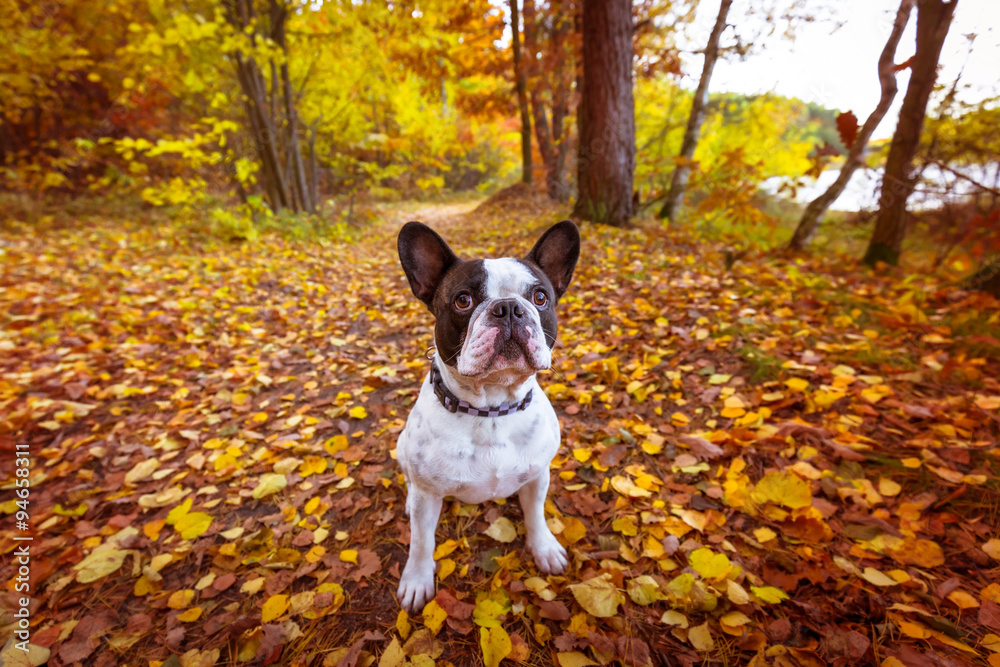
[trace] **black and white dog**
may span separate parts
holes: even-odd
[[[406,508],[411,524],[410,550],[397,593],[405,610],[417,613],[434,595],[434,567],[435,531],[444,497],[450,496],[469,504],[518,494],[525,519],[526,543],[542,573],[562,573],[568,565],[567,554],[545,523],[544,505],[550,479],[549,466],[560,445],[560,427],[554,409],[537,384],[536,372],[549,367],[558,329],[554,307],[570,283],[580,250],[579,232],[573,221],[563,220],[546,231],[524,258],[460,260],[438,234],[420,222],[408,222],[398,236],[398,254],[414,295],[426,304],[436,319],[433,364],[397,443],[397,456],[408,486]]]

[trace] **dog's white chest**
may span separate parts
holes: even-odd
[[[556,416],[544,394],[536,387],[532,402],[525,411],[496,418],[479,417],[445,412],[426,382],[397,443],[397,457],[409,483],[441,496],[451,496],[469,504],[511,496],[529,481],[541,475],[547,476],[549,465],[559,446],[559,428]]]

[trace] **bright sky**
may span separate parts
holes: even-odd
[[[844,26],[836,29],[833,23],[819,22],[799,26],[793,42],[775,34],[768,38],[767,46],[742,62],[737,59],[718,61],[710,90],[750,94],[771,92],[815,102],[844,111],[852,110],[862,123],[878,102],[880,91],[877,75],[877,62],[899,5],[898,0],[827,0]],[[955,17],[942,53],[938,83],[951,83],[964,65],[962,81],[972,86],[961,97],[967,101],[975,101],[1000,94],[1000,0],[958,0]],[[908,70],[898,74],[899,91],[893,106],[875,133],[875,138],[891,137],[909,76]],[[708,36],[718,11],[719,0],[702,0],[693,28],[684,32]],[[916,13],[915,9],[897,51],[896,63],[906,61],[914,52]],[[703,57],[692,55],[684,57],[685,86],[695,87],[701,71]],[[735,0],[728,17],[731,24],[747,20],[745,11],[750,0]],[[970,54],[967,33],[978,34]],[[732,28],[723,35],[723,44],[732,43]]]

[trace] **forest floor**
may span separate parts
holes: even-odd
[[[558,306],[561,328],[553,369],[540,379],[563,424],[563,445],[554,461],[547,515],[572,559],[566,576],[540,576],[524,548],[521,512],[516,502],[468,506],[448,501],[437,532],[438,597],[417,616],[403,614],[394,595],[408,542],[404,484],[393,459],[395,442],[427,368],[433,318],[410,293],[395,253],[395,233],[409,216],[430,223],[464,256],[523,254],[560,211],[510,202],[475,212],[473,204],[454,204],[378,221],[351,243],[295,243],[271,236],[243,245],[221,244],[179,231],[173,223],[86,217],[43,234],[0,232],[0,469],[6,482],[2,506],[3,629],[12,633],[19,599],[15,548],[30,543],[30,653],[7,644],[0,663],[105,666],[312,665],[562,665],[953,665],[1000,664],[1000,351],[997,301],[927,277],[865,271],[844,258],[792,258],[751,253],[727,268],[724,247],[650,223],[623,230],[583,225],[583,254],[568,294]],[[13,496],[16,467],[31,481],[26,501]]]

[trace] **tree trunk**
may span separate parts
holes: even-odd
[[[691,164],[698,142],[701,128],[704,122],[709,95],[709,85],[719,53],[719,40],[727,25],[726,21],[733,0],[721,0],[719,11],[704,52],[705,58],[702,74],[692,102],[692,106],[677,163],[672,176],[671,186],[665,203],[658,216],[672,221],[683,203],[686,188],[690,174]]]
[[[633,54],[631,0],[583,0],[582,18],[583,50],[583,84],[579,108],[578,197],[572,214],[582,219],[619,226],[625,225],[633,214],[633,179],[635,164],[635,128],[632,71]]]
[[[532,184],[531,126],[531,122],[525,76],[521,55],[518,0],[510,0],[512,40],[516,88],[522,124],[521,132],[522,138],[522,166],[523,172],[522,181],[527,184]]]
[[[557,201],[564,202],[569,200],[569,189],[565,180],[565,166],[568,147],[567,129],[564,123],[569,107],[569,96],[571,85],[571,77],[576,65],[563,62],[564,39],[567,29],[567,18],[560,14],[555,19],[557,23],[553,33],[553,51],[560,60],[560,64],[553,92],[552,111],[552,133],[554,145],[553,166],[549,172],[547,186],[549,196]]]
[[[906,203],[915,186],[916,177],[913,171],[913,160],[918,147],[929,98],[935,84],[938,61],[958,0],[921,0],[917,5],[917,26],[916,49],[911,66],[911,76],[900,112],[899,121],[891,143],[883,179],[879,213],[871,240],[863,260],[869,266],[881,261],[893,265],[897,265],[906,231]]]
[[[537,41],[538,24],[534,0],[524,0],[523,12],[523,19],[524,47],[522,53],[522,62],[524,71],[530,82],[530,101],[536,139],[546,172],[546,183],[551,182],[551,171],[554,165],[554,150],[542,90],[543,84],[538,71],[538,57],[539,53]]]
[[[808,244],[819,225],[821,219],[829,207],[845,190],[855,170],[863,164],[863,157],[871,136],[887,112],[897,92],[897,86],[894,63],[896,49],[909,18],[915,0],[901,0],[892,29],[878,62],[878,73],[881,86],[881,97],[875,109],[867,119],[851,147],[837,179],[827,190],[808,205],[788,247],[793,250],[802,250]]]
[[[291,168],[293,188],[300,209],[308,213],[315,213],[315,207],[310,194],[304,164],[299,142],[298,119],[293,98],[288,65],[288,53],[286,35],[287,9],[276,0],[271,0],[272,30],[275,40],[285,56],[280,67],[284,96],[285,115],[288,126],[288,159]]]

